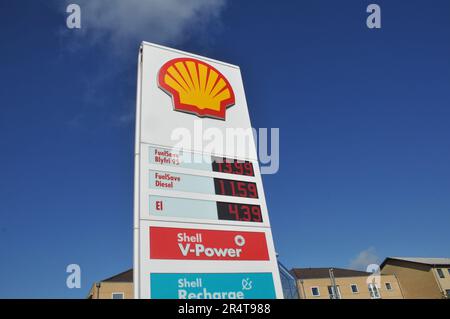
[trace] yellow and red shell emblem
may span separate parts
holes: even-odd
[[[225,113],[227,108],[235,104],[235,98],[233,90],[227,79],[216,69],[207,63],[191,58],[176,58],[165,63],[161,68],[158,75],[158,86],[172,97],[175,110],[194,114],[200,117],[210,117],[225,120]]]

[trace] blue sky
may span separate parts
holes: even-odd
[[[450,193],[450,1],[376,1],[382,8],[382,30],[369,30],[365,25],[367,1],[355,0],[266,1],[182,1],[183,7],[173,0],[162,6],[152,1],[127,1],[116,7],[117,1],[78,1],[82,10],[82,30],[68,30],[65,26],[65,1],[1,1],[0,6],[0,35],[2,42],[0,57],[0,244],[0,297],[45,297],[72,298],[85,297],[91,283],[132,267],[132,207],[134,118],[137,52],[140,40],[152,41],[239,65],[242,70],[253,126],[280,128],[280,172],[263,177],[276,248],[282,261],[287,267],[354,266],[366,260],[379,260],[391,256],[449,257]],[[65,267],[72,263],[80,264],[82,271],[82,289],[67,289]]]

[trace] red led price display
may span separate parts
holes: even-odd
[[[213,157],[212,168],[214,172],[218,172],[232,174],[250,176],[254,176],[254,171],[252,163],[247,161],[241,161],[224,158]]]
[[[256,183],[251,182],[239,181],[224,179],[214,178],[215,192],[216,194],[221,195],[241,197],[252,198],[258,198],[258,194],[257,190]]]
[[[262,217],[261,208],[259,205],[242,204],[235,203],[217,202],[218,217],[221,220],[246,221],[251,222],[261,222],[263,221]]]

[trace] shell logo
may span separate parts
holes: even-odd
[[[233,90],[230,84],[223,74],[207,63],[191,58],[176,58],[165,63],[161,68],[158,75],[158,83],[160,88],[172,97],[174,106],[174,110],[194,114],[200,117],[208,117],[218,119],[225,120],[226,109],[235,104],[235,98]]]

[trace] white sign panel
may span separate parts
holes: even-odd
[[[207,298],[266,299],[283,297],[278,268],[264,193],[240,70],[236,66],[149,43],[142,43],[139,59],[136,121],[134,225],[134,285],[136,298],[167,298],[196,299]]]

